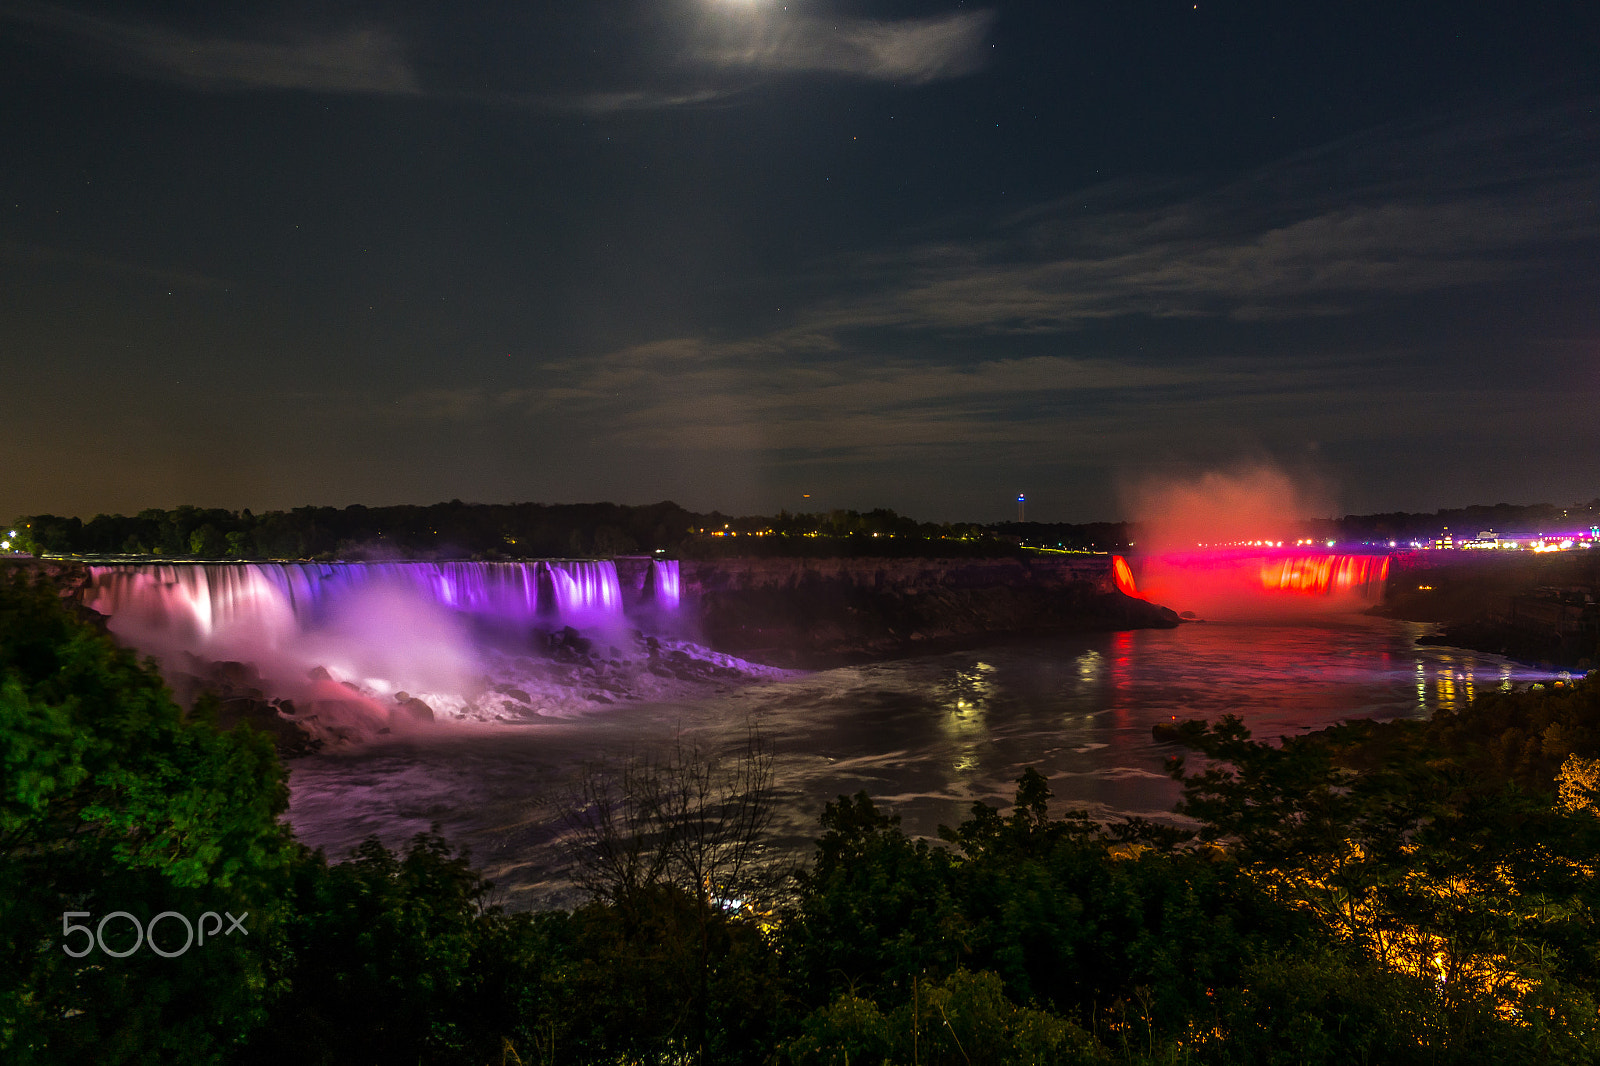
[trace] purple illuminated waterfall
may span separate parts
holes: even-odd
[[[87,603],[98,611],[124,620],[134,615],[181,635],[203,640],[246,629],[253,639],[272,645],[326,619],[330,612],[359,594],[380,588],[470,618],[531,625],[537,621],[578,626],[614,624],[623,621],[623,602],[616,569],[611,561],[543,561],[535,562],[357,563],[280,563],[125,565],[91,567],[93,586]],[[678,601],[676,564],[653,563],[663,571],[654,581],[656,605],[676,608]]]
[[[660,610],[676,611],[680,604],[681,594],[679,562],[675,560],[652,560],[646,579],[646,593],[651,603]]]
[[[674,628],[664,616],[680,607],[677,563],[626,560],[627,592],[612,561],[308,563],[195,563],[92,566],[85,604],[107,616],[110,631],[142,653],[156,656],[175,688],[217,677],[218,664],[252,663],[258,680],[241,699],[265,694],[292,702],[291,719],[317,739],[366,740],[442,718],[516,718],[576,704],[595,707],[613,702],[626,688],[655,678],[642,657],[648,646],[641,634],[625,632],[631,610],[641,626]],[[546,635],[567,627],[590,630],[590,639]],[[589,649],[606,649],[591,661]]]

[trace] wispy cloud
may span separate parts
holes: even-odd
[[[124,277],[163,287],[205,291],[225,290],[233,284],[225,280],[190,271],[127,261],[90,253],[0,238],[0,260],[8,260],[32,267],[58,266]]]
[[[30,3],[10,3],[0,6],[0,18],[31,25],[79,39],[129,71],[204,88],[295,89],[343,93],[416,94],[420,87],[404,45],[394,33],[377,26],[354,26],[335,31],[293,31],[265,39],[189,33],[154,24],[123,21],[85,14],[63,7]]]
[[[626,348],[591,358],[553,361],[540,366],[536,386],[494,391],[479,388],[423,389],[372,409],[379,416],[467,423],[508,416],[545,422],[577,420],[589,431],[632,446],[690,452],[713,450],[729,440],[764,451],[882,456],[904,450],[987,444],[1027,448],[1048,439],[1053,411],[1063,405],[1086,407],[1126,394],[1189,390],[1204,380],[1214,387],[1247,386],[1249,368],[1209,366],[1205,369],[1126,365],[1110,360],[1047,356],[977,360],[863,360],[858,353],[834,350],[818,336],[786,332],[745,341],[713,342],[698,338],[677,338]]]
[[[895,20],[794,18],[777,15],[724,24],[715,37],[705,41],[691,53],[694,60],[720,66],[766,71],[835,73],[885,81],[921,84],[971,74],[986,63],[985,42],[994,17],[990,10],[914,19]]]
[[[531,101],[549,110],[601,115],[697,107],[723,101],[739,94],[737,89],[706,89],[608,91],[574,95],[540,97]]]
[[[1524,128],[1513,123],[1485,142],[1479,123],[1454,129],[1378,131],[1336,153],[1346,171],[1330,182],[1328,155],[1310,152],[1206,189],[1145,184],[1093,189],[998,220],[979,233],[893,247],[827,267],[835,296],[814,304],[787,327],[732,340],[682,335],[587,357],[547,361],[524,389],[414,395],[400,404],[406,416],[463,421],[504,418],[573,426],[626,447],[682,453],[754,448],[780,463],[886,462],[908,457],[962,463],[980,452],[989,462],[1044,453],[1113,456],[1118,448],[1147,449],[1155,439],[1189,452],[1196,447],[1189,425],[1224,437],[1232,425],[1290,437],[1336,439],[1367,419],[1399,427],[1427,422],[1414,409],[1417,395],[1434,395],[1430,411],[1450,419],[1470,406],[1471,382],[1408,381],[1405,402],[1372,390],[1379,367],[1390,381],[1410,351],[1259,345],[1253,354],[1151,352],[1105,343],[1082,327],[1115,319],[1185,319],[1240,323],[1353,315],[1416,294],[1456,292],[1530,276],[1600,238],[1591,164],[1520,151],[1504,157],[1491,149]],[[1436,181],[1419,174],[1424,157],[1440,172]]]
[[[1501,117],[1434,128],[1377,131],[1353,142],[1274,164],[1212,189],[1136,186],[1095,188],[1020,213],[977,236],[926,241],[864,257],[849,265],[854,290],[868,293],[815,310],[810,326],[823,332],[882,327],[1026,334],[1068,331],[1093,321],[1125,317],[1279,320],[1355,313],[1394,297],[1466,289],[1522,277],[1600,235],[1594,163],[1509,149],[1538,132],[1535,118],[1519,123]]]

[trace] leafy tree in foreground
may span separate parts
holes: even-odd
[[[494,1012],[506,990],[481,994],[484,975],[495,971],[486,962],[504,928],[504,915],[484,903],[491,886],[435,832],[418,835],[401,856],[370,838],[344,863],[328,866],[321,853],[302,853],[295,865],[292,904],[284,929],[285,952],[277,961],[282,986],[271,1007],[271,1018],[252,1043],[247,1061],[264,1063],[451,1062],[487,1058],[507,1020]]]
[[[735,758],[718,759],[681,738],[660,758],[633,756],[618,764],[590,766],[581,776],[565,821],[576,880],[595,901],[572,915],[573,950],[600,959],[579,980],[609,984],[606,997],[631,1002],[626,1022],[593,1026],[584,1044],[636,1054],[649,1033],[696,1061],[722,1061],[736,1050],[749,1055],[751,1040],[771,1023],[775,961],[758,924],[772,886],[783,874],[760,862],[773,810],[771,749],[754,732]]]
[[[1600,820],[1584,809],[1558,806],[1550,777],[1538,792],[1522,788],[1526,764],[1495,757],[1465,740],[1456,721],[1407,725],[1378,734],[1382,758],[1341,759],[1350,737],[1335,732],[1331,742],[1300,738],[1275,746],[1254,742],[1237,718],[1226,717],[1214,727],[1186,722],[1182,739],[1208,759],[1204,770],[1187,776],[1181,759],[1172,768],[1186,790],[1180,810],[1203,822],[1202,838],[1224,843],[1243,874],[1285,906],[1314,915],[1327,930],[1389,970],[1421,978],[1420,992],[1432,1001],[1438,1018],[1427,1042],[1441,1053],[1462,1054],[1494,1048],[1496,1061],[1589,1061],[1600,1053],[1600,954],[1596,954]],[[1473,705],[1482,717],[1502,716],[1518,700],[1499,697]],[[1501,772],[1484,773],[1486,759]]]
[[[292,845],[278,819],[288,794],[274,753],[267,739],[247,732],[220,734],[202,714],[187,718],[173,702],[155,671],[70,614],[52,585],[17,572],[0,583],[0,885],[0,1054],[9,1062],[221,1061],[260,1021],[265,984],[264,955],[274,936],[276,904]],[[197,923],[206,912],[244,916],[243,930],[214,936],[173,958],[162,958],[147,942],[123,958],[111,956],[136,944],[132,920],[144,927],[166,910]],[[153,946],[177,953],[183,944],[182,921],[169,917],[160,925]],[[103,947],[81,932],[64,935],[64,922],[100,930]],[[119,910],[129,919],[100,920]]]

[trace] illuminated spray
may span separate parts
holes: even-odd
[[[185,660],[251,662],[276,681],[275,694],[293,697],[297,705],[348,723],[381,725],[390,718],[388,706],[352,688],[353,684],[386,697],[398,692],[462,692],[478,678],[477,643],[487,633],[519,638],[568,626],[613,633],[630,625],[616,566],[611,560],[530,562],[260,563],[92,566],[86,605],[108,616],[112,632],[183,671],[194,668]],[[678,562],[654,559],[646,563],[630,608],[656,620],[676,613],[681,602]]]
[[[1388,556],[1342,553],[1316,548],[1295,534],[1309,514],[1330,511],[1318,486],[1269,466],[1259,465],[1207,472],[1192,479],[1155,479],[1142,482],[1125,495],[1126,506],[1136,522],[1142,596],[1172,608],[1218,618],[1240,618],[1356,609],[1381,599],[1389,568]]]

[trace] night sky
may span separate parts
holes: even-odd
[[[622,0],[558,3],[0,3],[0,513],[91,514],[190,504],[261,510],[305,504],[661,500],[740,513],[888,506],[924,519],[1004,520],[1025,490],[1032,520],[1083,521],[1117,518],[1130,482],[1261,461],[1329,487],[1338,513],[1600,497],[1600,14],[1581,3],[1028,3]]]

